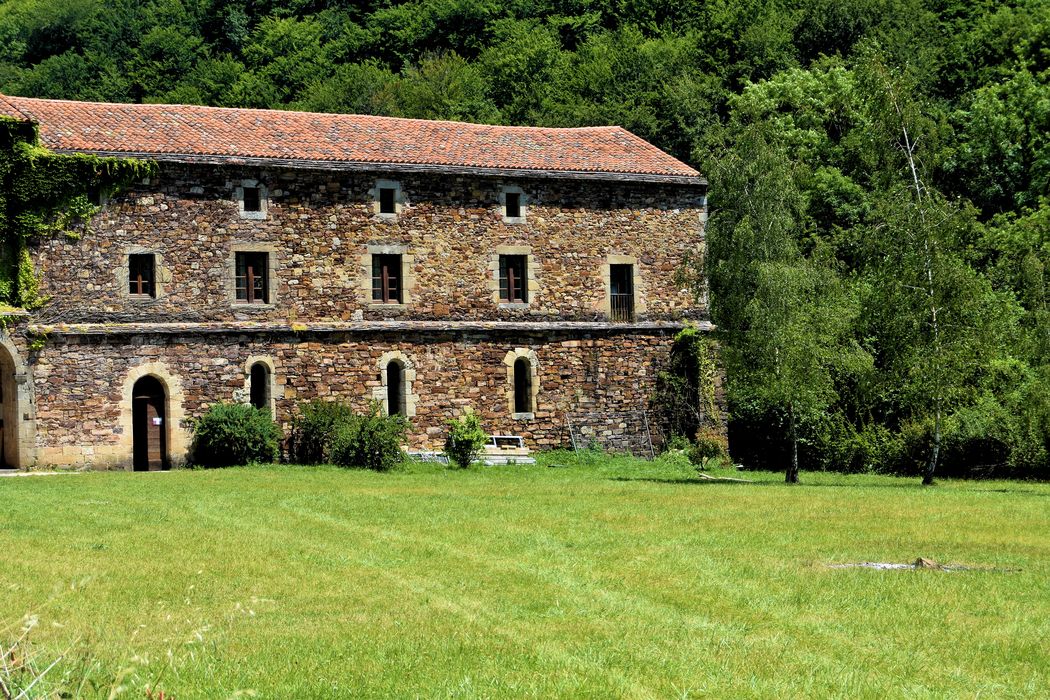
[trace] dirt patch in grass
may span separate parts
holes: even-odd
[[[973,566],[954,564],[942,564],[927,558],[920,557],[911,563],[875,562],[868,561],[862,562],[830,564],[828,568],[867,568],[879,570],[932,570],[948,572],[961,571],[978,571],[1004,573],[1021,571],[1021,569]]]

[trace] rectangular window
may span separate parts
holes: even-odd
[[[372,259],[372,302],[398,304],[402,303],[402,256],[398,254],[373,254]]]
[[[521,194],[516,192],[505,192],[506,212],[506,218],[521,218]]]
[[[258,187],[243,187],[243,210],[246,212],[261,212],[261,202],[260,191]]]
[[[396,214],[396,207],[395,200],[396,188],[391,188],[383,187],[379,189],[380,213],[385,214]]]
[[[262,252],[237,252],[235,262],[235,298],[238,303],[261,304],[269,302],[268,289],[268,253]]]
[[[634,303],[633,264],[610,264],[610,308],[612,321],[630,321],[634,319]]]
[[[155,296],[154,283],[155,255],[151,254],[130,254],[128,267],[129,273],[129,295],[136,297],[151,297]]]
[[[499,297],[501,301],[511,303],[524,303],[528,301],[527,255],[500,255],[499,260],[499,282],[500,286]]]

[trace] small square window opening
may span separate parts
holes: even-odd
[[[396,188],[391,188],[383,187],[379,189],[380,211],[381,214],[396,214],[396,205],[395,200]]]
[[[261,212],[261,199],[259,187],[243,187],[243,210],[246,212]]]
[[[506,218],[521,218],[521,194],[516,192],[507,192],[505,194]]]
[[[129,254],[129,294],[134,297],[146,298],[155,296],[154,278],[155,274],[155,256],[151,254]]]

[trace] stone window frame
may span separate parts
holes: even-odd
[[[500,208],[503,222],[508,225],[520,225],[526,223],[527,215],[528,199],[524,191],[521,187],[514,185],[505,185],[500,189],[499,198]],[[519,195],[519,201],[520,215],[516,217],[511,217],[507,215],[506,195],[509,193],[514,193]]]
[[[531,246],[515,245],[502,245],[496,247],[494,252],[490,256],[488,268],[488,284],[493,302],[501,309],[527,309],[534,305],[536,294],[540,291],[541,266],[535,255],[533,255]],[[526,257],[527,283],[526,287],[528,299],[523,302],[508,302],[500,299],[500,257],[505,255],[522,255]]]
[[[601,310],[605,317],[611,319],[612,315],[612,304],[611,265],[633,265],[633,273],[634,311],[635,321],[647,311],[647,307],[644,280],[641,267],[636,256],[616,254],[609,254],[603,263],[601,271],[604,288],[603,304]]]
[[[369,192],[370,198],[371,196],[374,217],[383,221],[396,221],[408,204],[401,182],[387,179],[377,179],[373,187]],[[394,199],[395,213],[385,213],[381,212],[380,189],[394,189]]]
[[[277,375],[273,358],[266,355],[250,355],[244,363],[244,386],[242,395],[234,396],[235,401],[251,405],[251,370],[257,363],[266,366],[269,380],[268,393],[268,404],[271,417],[276,418]]]
[[[361,256],[360,277],[360,285],[363,292],[363,303],[367,309],[398,310],[403,310],[411,304],[417,281],[415,273],[415,256],[410,253],[408,245],[394,244],[367,244],[365,253]],[[372,259],[373,255],[401,255],[401,303],[391,303],[376,301],[372,299]]]
[[[505,394],[508,412],[513,420],[533,420],[538,406],[538,396],[540,387],[539,378],[539,366],[537,354],[534,350],[527,348],[516,348],[507,352],[503,361],[506,367],[507,379]],[[528,362],[531,371],[530,378],[530,406],[533,411],[525,412],[516,412],[515,397],[515,364],[520,359],[524,359]]]
[[[413,393],[413,385],[417,376],[415,363],[410,356],[400,351],[388,351],[381,356],[376,364],[379,374],[379,385],[374,387],[372,393],[372,399],[379,402],[384,415],[388,415],[388,379],[387,368],[391,362],[396,362],[401,365],[404,397],[404,416],[409,419],[415,416],[419,399],[418,395]]]
[[[136,245],[125,247],[122,252],[122,264],[116,268],[116,279],[118,287],[123,298],[130,303],[145,305],[153,304],[164,296],[164,283],[170,281],[170,271],[163,267],[164,255],[155,249],[144,246]],[[135,254],[149,254],[154,256],[154,265],[153,296],[135,295],[130,294],[130,269],[129,256]]]
[[[240,218],[251,220],[266,220],[268,216],[269,192],[267,187],[259,181],[252,179],[244,179],[234,188],[234,197],[238,205],[238,213]],[[259,203],[260,207],[259,211],[246,211],[244,203],[244,188],[257,188],[259,192]]]
[[[270,244],[264,244],[248,242],[229,242],[228,247],[228,253],[226,263],[225,283],[227,290],[227,297],[232,307],[237,310],[271,310],[276,307],[277,289],[276,277],[277,263],[277,246]],[[267,253],[267,303],[245,303],[236,299],[236,258],[238,253]]]

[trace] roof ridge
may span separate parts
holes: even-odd
[[[218,106],[181,103],[152,103],[110,102],[90,100],[74,100],[59,98],[43,98],[19,96],[10,96],[15,99],[36,102],[123,107],[130,107],[136,109],[173,108],[229,112],[240,112],[270,114],[276,113],[331,117],[353,117],[361,119],[374,119],[431,124],[450,124],[461,126],[515,130],[560,131],[560,132],[594,130],[627,131],[618,125],[595,125],[568,127],[494,124],[446,119],[434,119],[365,114],[345,112],[319,112],[298,109]],[[12,104],[21,114],[23,111]],[[0,93],[0,98],[6,97]]]

